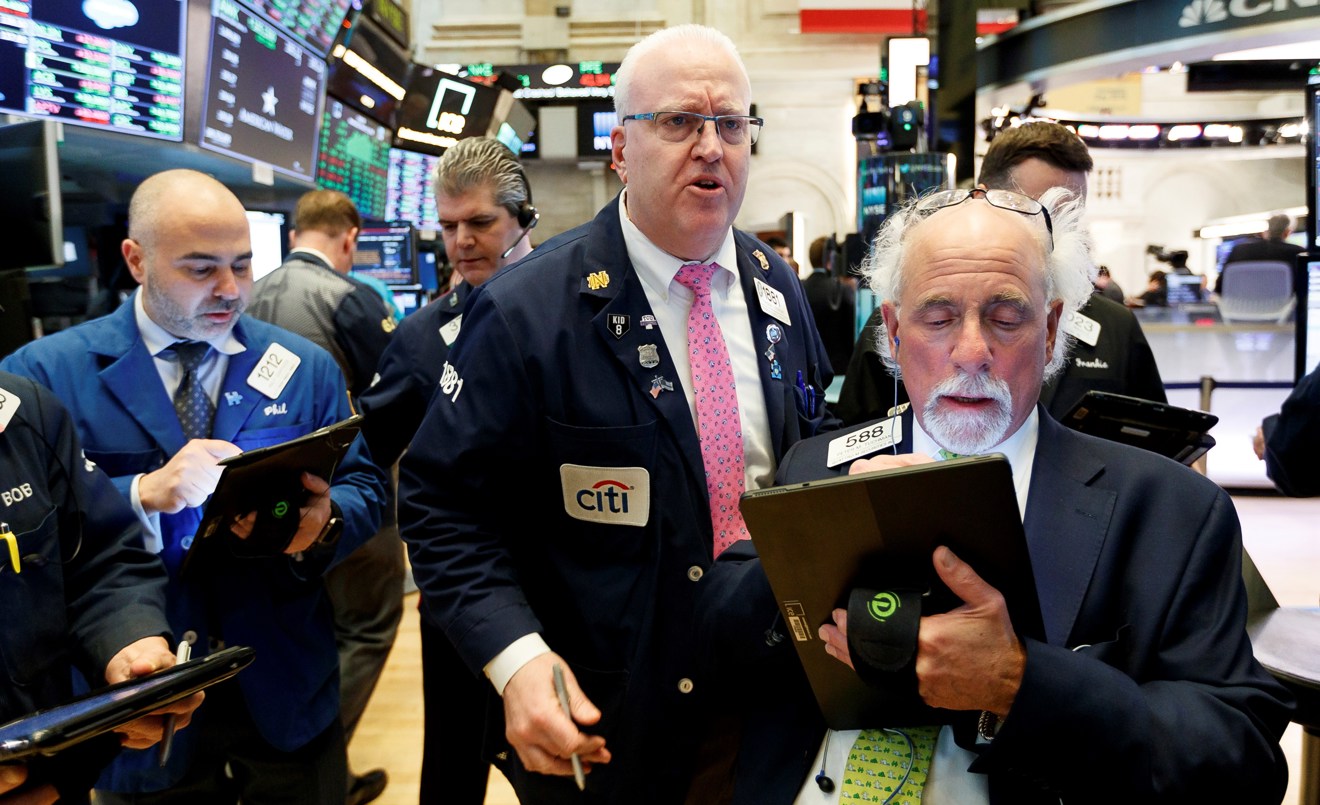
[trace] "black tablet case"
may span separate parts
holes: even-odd
[[[255,659],[255,649],[235,646],[211,654],[206,657],[182,663],[151,675],[115,684],[75,698],[64,704],[27,715],[0,726],[0,762],[18,760],[35,754],[50,755],[97,736],[235,675]]]
[[[923,615],[947,611],[961,604],[936,576],[931,557],[936,546],[947,545],[1005,597],[1017,634],[1042,639],[1045,634],[1009,462],[998,453],[748,492],[742,497],[742,513],[826,723],[834,730],[948,721],[953,714],[929,709],[916,694],[915,683],[880,689],[864,683],[852,669],[826,654],[816,630],[831,621],[831,610],[847,607],[849,592],[880,573],[930,584],[931,593],[923,603]]]
[[[1110,440],[1147,449],[1190,466],[1217,443],[1207,432],[1218,422],[1218,417],[1208,413],[1128,396],[1092,390],[1082,397],[1064,418],[1063,424],[1076,430]]]

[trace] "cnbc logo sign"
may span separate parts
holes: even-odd
[[[1183,8],[1178,23],[1180,28],[1196,28],[1222,22],[1231,19],[1250,19],[1286,12],[1293,8],[1302,9],[1317,9],[1320,5],[1320,0],[1194,0]]]

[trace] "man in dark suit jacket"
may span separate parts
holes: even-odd
[[[840,455],[851,433],[806,439],[788,452],[776,480],[786,483],[932,461],[933,455],[1003,453],[1011,463],[1045,626],[1044,637],[1019,637],[1001,595],[944,546],[932,553],[933,572],[965,603],[952,611],[923,616],[911,641],[917,690],[930,711],[926,724],[946,724],[937,737],[925,802],[969,803],[1280,801],[1287,772],[1277,741],[1287,721],[1286,695],[1256,662],[1245,630],[1246,600],[1240,576],[1241,536],[1229,497],[1206,479],[1156,454],[1071,432],[1045,414],[1037,399],[1043,379],[1063,363],[1060,320],[1091,292],[1077,206],[1054,207],[1052,236],[1027,197],[995,197],[979,190],[944,193],[890,219],[867,268],[884,310],[887,354],[911,393],[912,404],[892,414],[899,438],[862,455]],[[809,692],[800,692],[797,711],[772,713],[742,748],[734,800],[740,802],[833,802],[811,776],[816,769],[838,781],[855,776],[848,753],[857,734],[838,733],[816,754],[823,726]],[[774,606],[750,547],[724,555],[710,574],[702,611],[717,615],[700,646],[729,678],[744,684],[778,665],[760,630]],[[853,666],[846,613],[837,609],[812,647]],[[952,489],[930,505],[957,505],[959,491]],[[785,672],[779,696],[760,703],[779,702],[796,677]],[[735,634],[730,614],[742,615],[743,635]],[[908,722],[873,725],[901,729],[918,726]]]
[[[1254,445],[1257,456],[1266,462],[1267,475],[1284,494],[1296,497],[1312,497],[1320,495],[1320,462],[1316,458],[1320,450],[1320,365],[1302,379],[1282,405],[1280,412],[1266,418],[1256,433]]]
[[[1216,279],[1214,290],[1216,294],[1222,293],[1223,279],[1230,270],[1233,263],[1249,261],[1282,261],[1291,266],[1299,253],[1306,250],[1302,247],[1285,241],[1292,231],[1292,219],[1286,214],[1280,213],[1271,216],[1267,225],[1267,230],[1263,238],[1253,237],[1235,245],[1225,260],[1224,265]]]

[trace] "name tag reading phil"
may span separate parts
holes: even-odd
[[[901,442],[903,438],[901,417],[895,416],[881,421],[873,425],[855,430],[831,440],[828,447],[827,466],[832,468],[859,458],[872,454]]]
[[[248,385],[270,399],[278,398],[300,364],[301,358],[277,343],[272,343],[247,379]]]
[[[1079,340],[1093,347],[1097,344],[1102,327],[1099,322],[1078,312],[1074,311],[1065,316],[1063,326],[1065,332],[1072,335]]]

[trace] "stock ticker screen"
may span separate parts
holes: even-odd
[[[328,99],[321,130],[316,179],[318,187],[342,191],[351,198],[364,218],[380,220],[394,220],[386,214],[392,131],[388,128],[332,99]]]
[[[78,3],[67,0],[0,0],[0,111],[174,141],[183,140],[182,118],[185,0],[88,0]]]
[[[384,220],[410,222],[419,227],[434,229],[438,227],[438,216],[432,179],[439,157],[397,148],[390,151],[386,205]]]
[[[287,33],[293,36],[323,57],[327,54],[346,16],[351,0],[247,0],[248,4]]]

